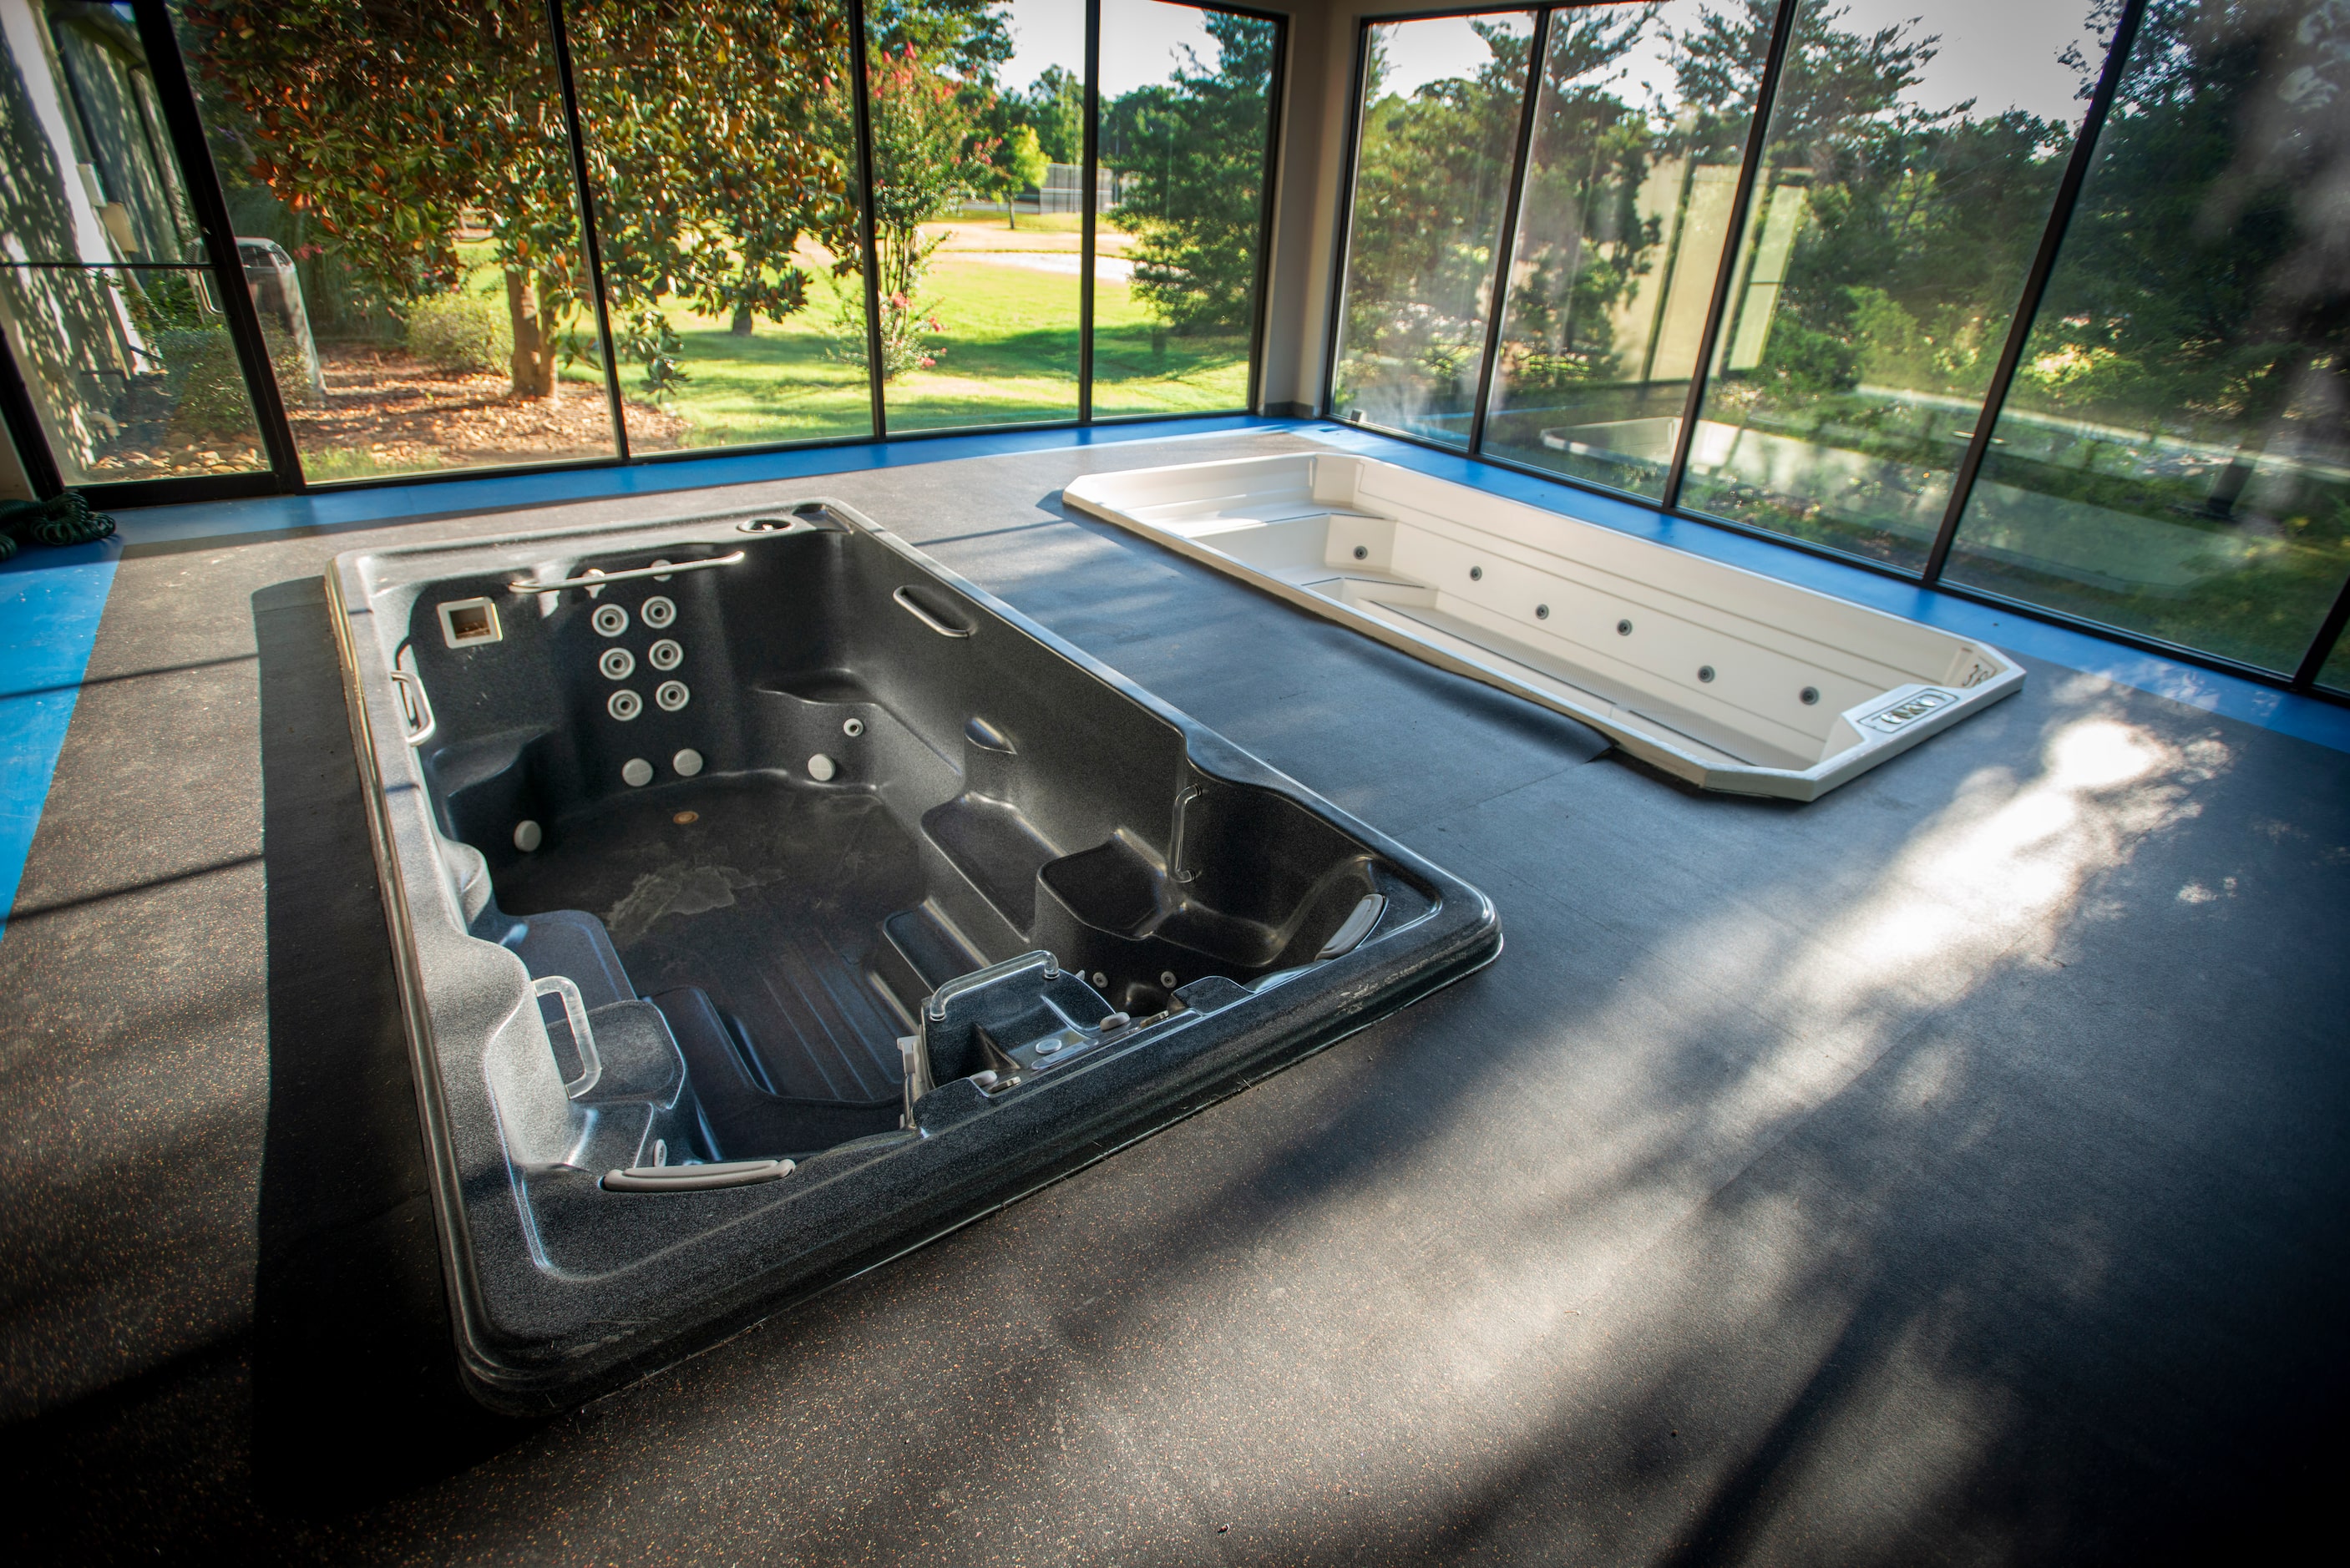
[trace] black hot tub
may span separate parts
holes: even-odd
[[[1492,960],[1502,941],[1490,903],[835,503],[807,502],[783,512],[346,554],[328,577],[403,994],[462,1361],[478,1396],[500,1407],[539,1410],[585,1397],[1029,1191]]]

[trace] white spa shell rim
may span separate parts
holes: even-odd
[[[1579,519],[1359,455],[1298,453],[1091,474],[1067,485],[1064,497],[1078,508],[1419,659],[1592,725],[1630,755],[1707,791],[1809,801],[2021,689],[2023,668],[1991,646]]]

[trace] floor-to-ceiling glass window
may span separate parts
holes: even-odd
[[[1330,404],[1335,414],[1453,444],[1467,442],[1485,340],[1511,171],[1515,161],[1534,30],[1534,12],[1382,23],[1367,29],[1338,338]]]
[[[1683,505],[1915,569],[1923,566],[1939,531],[2105,55],[2112,9],[2082,0],[1799,0],[1681,496]],[[1767,9],[1757,7],[1746,27],[1768,29]]]
[[[631,452],[870,434],[864,294],[854,268],[858,230],[849,17],[844,0],[784,5],[647,5],[636,0],[570,0],[565,8],[596,226]]]
[[[220,277],[191,213],[180,169],[171,151],[145,51],[124,7],[65,0],[0,0],[0,328],[61,476],[70,485],[254,472],[266,468],[254,408],[222,306]]]
[[[1652,497],[1661,493],[1701,348],[1770,36],[1769,6],[1736,28],[1711,16],[1710,0],[1671,0],[1662,5],[1596,5],[1552,11],[1483,446],[1493,454]]]
[[[1077,416],[1080,335],[1083,103],[1086,26],[1084,0],[1009,0],[990,5],[958,0],[900,0],[867,7],[880,351],[889,431],[1067,420]]]
[[[2296,668],[2350,569],[2350,223],[2343,185],[2350,154],[2350,21],[2328,0],[2151,0],[1948,566],[1948,578],[2274,670]]]
[[[259,9],[243,0],[171,0],[183,53],[245,266],[269,278],[255,293],[306,480],[312,482],[613,455],[616,447],[590,300],[569,142],[546,8],[540,0],[320,0]]]
[[[1277,29],[1273,21],[1156,0],[1102,0],[1099,156],[1104,185],[1096,269],[1093,410],[1097,414],[1183,413],[1245,408],[1270,165],[1273,81]]]

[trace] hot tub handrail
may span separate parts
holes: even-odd
[[[552,975],[535,978],[531,989],[534,999],[552,994],[559,996],[582,1067],[580,1075],[563,1084],[567,1097],[576,1100],[591,1091],[600,1080],[602,1065],[581,992],[573,981],[564,976]]]
[[[389,672],[400,698],[406,742],[411,746],[422,746],[437,731],[437,722],[420,671],[415,670],[412,639],[406,639],[395,649]],[[405,668],[401,663],[403,658],[410,662]]]
[[[511,579],[506,586],[509,591],[520,595],[553,592],[566,589],[597,587],[617,582],[647,577],[664,577],[677,573],[715,567],[737,563],[744,559],[747,552],[740,549],[723,556],[672,563],[660,562],[649,566],[607,573],[598,571],[587,576],[544,581],[526,578]]]

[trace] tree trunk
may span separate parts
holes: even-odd
[[[2257,471],[2257,464],[2272,433],[2271,423],[2290,403],[2298,372],[2308,356],[2297,352],[2271,365],[2250,388],[2240,420],[2241,436],[2229,465],[2220,472],[2199,512],[2202,516],[2217,521],[2239,522],[2235,509]]]
[[[508,268],[504,274],[514,343],[510,364],[512,395],[517,398],[557,400],[555,344],[549,286],[544,277],[534,280],[527,272]]]
[[[733,311],[729,329],[732,336],[749,337],[754,336],[754,311],[747,306],[738,306]]]
[[[2227,468],[2221,471],[2201,509],[2201,515],[2216,521],[2237,522],[2234,509],[2256,472],[2262,443],[2253,435],[2240,444]]]

